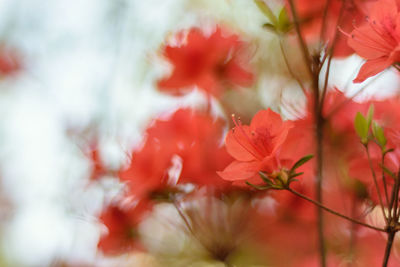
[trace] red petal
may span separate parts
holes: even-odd
[[[258,128],[264,128],[268,129],[270,133],[273,138],[273,145],[274,149],[273,149],[272,153],[278,148],[279,148],[286,139],[289,129],[293,127],[292,123],[289,121],[282,121],[281,116],[277,113],[269,109],[267,110],[262,110],[257,113],[252,120],[251,125],[251,130],[255,130]]]
[[[392,19],[396,17],[398,12],[398,7],[396,1],[397,0],[379,0],[381,1],[377,1],[372,4],[371,4],[369,12],[372,20],[381,21],[387,20],[388,19]]]
[[[279,114],[269,109],[266,110],[262,110],[257,113],[253,118],[250,125],[251,129],[263,128],[267,128],[268,129],[272,132],[277,132],[272,129],[276,128],[280,128],[282,125],[282,120]]]
[[[379,73],[389,67],[393,62],[391,62],[387,57],[383,57],[377,59],[369,60],[362,66],[357,76],[353,81],[355,83],[360,83],[367,79],[368,78],[373,76]]]
[[[259,154],[251,144],[249,140],[251,134],[250,127],[246,125],[242,125],[240,128],[236,127],[232,131],[231,129],[225,139],[226,144],[226,148],[229,154],[237,160],[242,161],[252,161],[256,159],[260,156]]]
[[[372,28],[371,24],[367,24],[353,30],[348,40],[348,45],[355,50],[357,54],[366,59],[375,59],[384,56],[388,56],[393,49],[394,49],[393,44],[389,44],[394,41],[393,38],[384,34],[378,34],[377,30]],[[373,27],[378,27],[377,25]]]
[[[244,180],[249,179],[256,175],[257,175],[258,172],[260,167],[260,162],[255,161],[249,162],[245,162],[235,161],[228,165],[225,169],[225,170],[221,172],[217,172],[217,174],[221,176],[224,179],[230,181]]]

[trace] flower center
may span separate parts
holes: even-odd
[[[270,133],[267,128],[258,128],[254,131],[251,131],[249,136],[245,131],[239,117],[237,121],[234,114],[232,114],[232,119],[235,125],[234,132],[237,128],[246,141],[245,143],[237,138],[233,135],[235,139],[243,148],[257,159],[261,161],[267,155],[271,154],[273,148],[272,141],[273,136]]]

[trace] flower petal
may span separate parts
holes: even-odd
[[[368,78],[373,76],[384,70],[394,63],[386,57],[382,57],[377,59],[369,60],[362,66],[357,76],[353,81],[355,83],[360,83],[367,79]]]
[[[254,117],[251,122],[251,130],[256,131],[257,133],[257,128],[269,129],[268,130],[271,135],[273,147],[271,153],[274,153],[282,144],[286,139],[289,129],[293,127],[292,122],[288,121],[282,121],[281,116],[277,113],[270,109],[262,110],[257,113]]]
[[[226,142],[226,148],[229,154],[237,160],[242,161],[253,161],[259,157],[260,157],[259,153],[253,146],[250,139],[251,135],[250,127],[246,125],[241,125],[243,126],[233,128],[235,129],[230,130],[226,137],[225,144]]]
[[[369,24],[366,24],[362,26],[353,30],[348,40],[348,44],[357,54],[366,59],[376,59],[384,56],[388,56],[392,50],[394,48],[392,44],[394,40],[391,36],[386,36],[385,31],[381,34]],[[378,27],[377,25],[373,27]]]
[[[234,161],[229,165],[221,172],[217,172],[217,174],[226,180],[231,181],[244,180],[249,179],[253,177],[258,173],[260,166],[260,162],[257,161],[247,162]]]

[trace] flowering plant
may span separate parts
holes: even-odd
[[[186,235],[199,246],[208,261],[221,262],[228,266],[334,266],[347,263],[351,266],[370,266],[400,264],[399,258],[391,256],[393,250],[398,250],[395,240],[400,229],[399,191],[400,187],[400,102],[398,97],[382,99],[371,97],[358,99],[344,88],[330,84],[329,77],[335,73],[332,62],[355,54],[366,60],[352,82],[359,83],[392,67],[399,69],[400,18],[399,14],[400,2],[395,0],[326,0],[322,1],[288,0],[273,4],[266,0],[249,1],[263,15],[265,34],[279,43],[279,52],[267,51],[280,55],[286,77],[295,83],[298,97],[294,100],[280,99],[277,104],[247,112],[238,107],[251,107],[257,105],[243,97],[238,105],[230,96],[235,95],[241,97],[245,92],[263,88],[258,81],[269,64],[251,53],[253,40],[243,32],[242,36],[226,25],[217,25],[211,29],[196,27],[177,31],[174,42],[163,43],[159,57],[169,63],[170,71],[154,82],[161,93],[181,98],[198,90],[205,99],[198,107],[180,107],[166,115],[155,118],[145,131],[141,145],[131,151],[127,164],[119,170],[108,170],[102,163],[96,151],[90,154],[94,164],[91,180],[97,181],[110,172],[124,184],[124,191],[99,214],[99,221],[107,228],[97,246],[104,254],[113,255],[139,249],[152,253],[140,235],[140,225],[148,220],[159,206],[172,207]],[[172,266],[189,266],[179,261],[172,263],[165,253],[155,253],[162,263]],[[288,57],[290,51],[301,54],[301,58]]]

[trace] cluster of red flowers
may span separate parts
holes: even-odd
[[[244,45],[239,39],[237,35],[230,34],[226,32],[221,28],[217,28],[212,35],[207,36],[199,29],[193,28],[186,33],[180,33],[181,37],[186,34],[186,38],[181,38],[181,42],[176,46],[166,45],[163,49],[163,55],[173,64],[173,70],[170,77],[163,79],[158,82],[158,86],[161,91],[175,95],[181,95],[196,86],[207,93],[217,97],[221,95],[223,91],[232,86],[242,86],[246,87],[251,85],[253,78],[252,73],[245,69],[243,60],[245,56],[240,47]]]
[[[97,245],[105,254],[117,254],[141,247],[137,228],[158,201],[165,201],[175,205],[180,201],[192,201],[202,195],[200,190],[188,190],[183,186],[190,184],[196,189],[205,188],[206,196],[226,200],[239,195],[246,200],[247,209],[234,216],[240,222],[240,213],[252,220],[251,227],[258,230],[254,238],[260,242],[269,241],[275,245],[265,249],[276,254],[277,263],[286,257],[287,246],[298,247],[292,258],[285,259],[287,264],[299,266],[314,266],[315,254],[309,241],[309,234],[317,219],[313,207],[298,198],[314,194],[317,175],[324,175],[324,185],[319,193],[324,195],[324,204],[333,208],[343,218],[329,217],[329,221],[335,223],[326,227],[327,237],[332,246],[348,242],[361,265],[380,261],[379,255],[373,249],[384,245],[373,231],[357,235],[360,227],[346,224],[345,218],[360,218],[374,205],[386,206],[391,209],[398,206],[391,201],[387,190],[396,186],[396,175],[400,167],[400,101],[396,99],[358,103],[337,89],[323,89],[322,97],[313,90],[305,93],[306,107],[304,114],[293,120],[286,120],[270,109],[261,110],[254,115],[249,125],[243,124],[240,118],[232,115],[233,128],[227,132],[230,119],[212,116],[211,110],[181,108],[166,117],[154,119],[145,132],[142,144],[132,151],[129,164],[117,172],[113,171],[126,186],[123,197],[109,205],[98,218],[108,229]],[[327,1],[288,0],[287,8],[299,30],[299,38],[304,37],[307,42],[318,40],[327,44],[325,52],[337,56],[345,56],[355,52],[367,60],[354,82],[361,82],[392,65],[398,64],[398,45],[400,37],[399,3],[395,0],[363,1]],[[209,36],[199,28],[178,32],[177,44],[162,46],[162,55],[172,66],[171,74],[157,82],[160,92],[180,96],[195,88],[202,89],[210,100],[213,96],[217,102],[227,89],[251,86],[255,78],[251,71],[245,44],[238,35],[218,26]],[[203,220],[202,215],[180,210],[177,204],[178,211],[193,234],[215,259],[224,261],[235,251],[238,241],[228,238],[229,242],[223,242],[196,232],[196,226],[202,234],[205,230],[196,219]],[[94,166],[92,180],[111,173],[100,161],[97,149],[90,153]],[[267,198],[280,207],[265,212],[256,202],[265,202]],[[340,251],[327,257],[333,265],[341,262]],[[310,160],[317,151],[322,151],[321,161]],[[288,234],[286,241],[273,233],[277,231]],[[390,232],[379,225],[366,225],[373,229]],[[338,226],[352,232],[350,237],[343,231],[336,231]],[[363,242],[374,240],[374,244],[366,247]],[[385,219],[390,220],[399,215],[395,212]],[[288,244],[294,235],[297,239],[296,244]],[[346,35],[353,27],[353,21],[360,25]],[[232,229],[245,229],[236,224]],[[323,165],[319,174],[314,171]],[[357,236],[359,245],[353,245]]]

